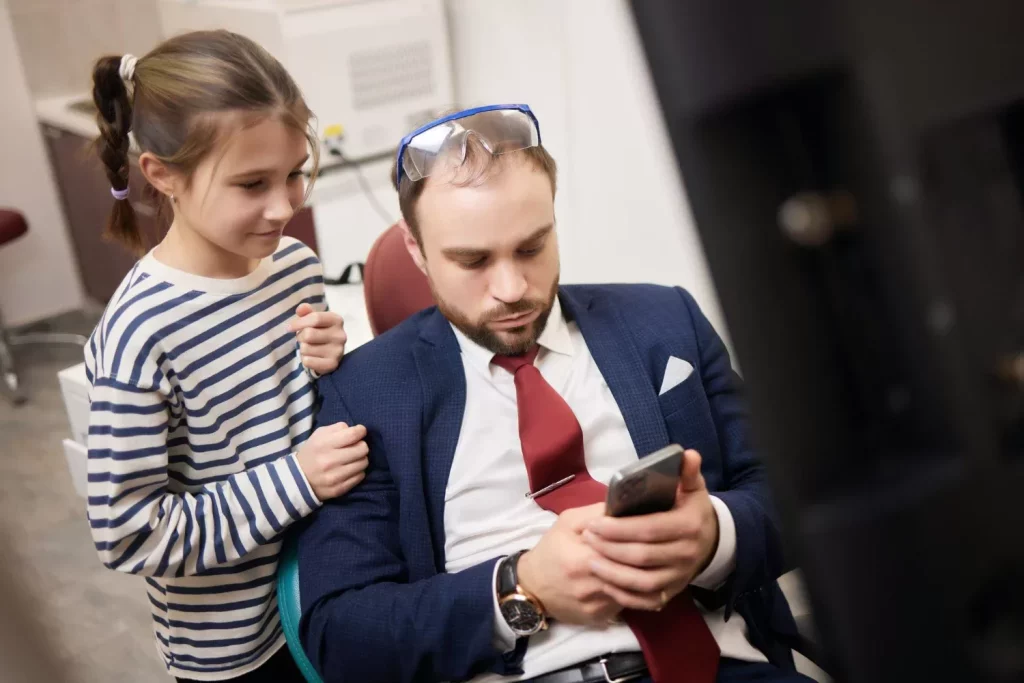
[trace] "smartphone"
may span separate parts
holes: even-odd
[[[680,478],[684,449],[679,445],[671,444],[621,469],[613,475],[609,483],[606,507],[606,514],[615,517],[633,516],[668,511],[673,507]]]

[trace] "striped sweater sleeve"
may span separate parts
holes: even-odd
[[[320,506],[293,453],[205,485],[199,491],[178,493],[169,490],[168,424],[170,411],[162,393],[109,378],[95,377],[92,389],[88,443],[88,516],[96,549],[105,565],[121,572],[151,576],[193,576],[212,568],[233,563],[273,539],[286,527]]]

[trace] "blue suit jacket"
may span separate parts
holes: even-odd
[[[365,481],[339,500],[326,503],[300,534],[299,543],[303,645],[326,682],[379,683],[462,680],[486,670],[517,674],[528,641],[522,639],[514,652],[503,655],[493,648],[493,570],[498,557],[452,575],[445,572],[444,496],[462,422],[466,391],[460,348],[447,320],[432,307],[346,357],[337,371],[321,380],[320,424],[343,422],[367,426],[370,462]],[[748,623],[751,641],[779,665],[792,666],[792,659],[777,637],[794,632],[792,617],[774,580],[785,571],[779,533],[770,505],[763,470],[750,448],[747,421],[725,347],[690,295],[683,290],[645,285],[563,286],[559,294],[566,317],[575,320],[623,415],[638,454],[648,454],[672,442],[696,449],[703,455],[702,471],[709,489],[727,504],[737,524],[737,567],[732,577],[718,593],[700,592],[701,602],[741,612]],[[670,355],[689,361],[696,370],[687,380],[659,397],[659,390]]]

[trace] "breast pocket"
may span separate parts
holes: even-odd
[[[684,409],[699,398],[704,392],[697,372],[693,372],[684,381],[662,394],[658,398],[662,413],[666,419]]]
[[[714,421],[711,416],[710,405],[699,376],[695,371],[691,376],[659,397],[659,403],[671,441],[689,449],[694,449],[701,453],[705,463],[704,468],[706,477],[712,473],[711,463],[717,462],[719,455],[719,444]]]

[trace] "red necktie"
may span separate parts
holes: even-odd
[[[516,387],[520,437],[532,493],[573,476],[570,481],[534,499],[542,508],[559,514],[565,510],[604,501],[607,487],[593,480],[586,467],[581,426],[568,404],[544,379],[533,363],[539,348],[535,346],[523,356],[495,356],[493,363],[513,374]],[[720,651],[701,614],[687,593],[675,597],[660,611],[624,610],[622,615],[638,639],[654,683],[711,683],[715,681]]]

